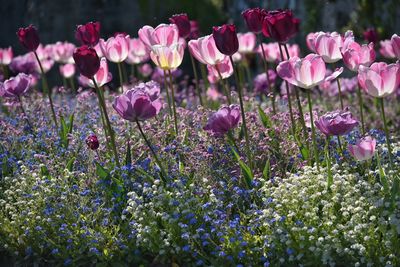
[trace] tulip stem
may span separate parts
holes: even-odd
[[[326,137],[325,152],[325,157],[327,173],[327,189],[329,190],[330,188],[333,183],[333,177],[331,168],[331,164],[329,148],[330,137],[328,136]]]
[[[175,130],[175,134],[178,135],[178,128],[177,117],[175,101],[174,88],[172,80],[172,75],[170,70],[168,69],[169,80],[169,84],[171,89],[171,97],[173,109],[174,122]]]
[[[21,96],[18,95],[18,100],[20,104],[20,107],[26,122],[28,125],[30,129],[30,130],[34,136],[35,138],[36,136],[33,126],[30,122],[29,118],[23,106],[23,102]]]
[[[314,151],[314,158],[317,166],[318,172],[319,170],[319,160],[318,151],[316,143],[316,136],[314,123],[313,114],[312,103],[311,98],[311,94],[310,90],[306,90],[307,92],[307,96],[309,109],[310,115],[310,121],[312,132],[312,140]]]
[[[107,110],[104,98],[94,78],[92,78],[93,83],[95,87],[98,98],[99,103],[103,111],[106,125],[108,131],[108,135],[110,139],[111,143],[111,145],[114,155],[117,167],[120,167],[119,159],[118,154],[116,147],[115,138],[115,134],[111,126],[111,125],[107,111]]]
[[[119,62],[118,64],[117,62],[119,76],[121,91],[122,93],[123,91],[123,82],[124,84],[122,69],[121,62]]]
[[[260,34],[257,34],[257,36],[259,43],[261,47],[263,58],[263,62],[266,75],[267,79],[268,87],[270,93],[272,93],[272,104],[273,114],[276,114],[275,99],[275,92],[274,88],[272,88],[268,70],[268,64],[266,59],[264,47],[263,47],[261,38]]]
[[[152,153],[155,159],[157,164],[159,165],[161,172],[161,178],[165,186],[166,184],[166,182],[167,176],[162,164],[154,150],[151,144],[144,133],[138,120],[136,118],[136,123],[141,134],[147,146],[148,146]]]
[[[224,90],[225,95],[226,95],[229,106],[231,103],[230,92],[230,88],[229,90],[228,86],[226,82],[225,84],[221,74],[217,63],[215,66],[215,67],[217,71],[219,77],[219,81],[222,86]]]
[[[362,129],[362,134],[365,135],[365,127],[364,123],[363,108],[363,100],[361,91],[360,86],[358,86],[357,91],[358,98],[359,102],[360,113]]]
[[[341,142],[340,136],[338,135],[337,134],[337,138],[339,150],[342,157],[344,157],[343,148]]]
[[[1,64],[4,78],[4,80],[8,79],[9,75],[8,74],[8,69],[7,65]]]
[[[76,93],[75,83],[74,80],[73,76],[69,78],[68,79],[70,83],[70,87],[71,86],[73,92]]]
[[[195,85],[196,91],[198,95],[200,105],[204,106],[203,105],[203,101],[202,99],[201,88],[199,86],[199,81],[197,71],[196,64],[193,57],[191,53],[189,53],[191,60],[192,67],[194,76],[196,82]]]
[[[338,89],[338,94],[340,102],[341,108],[343,110],[344,110],[344,106],[342,97],[341,88],[340,79],[338,78],[336,78]]]
[[[386,142],[388,149],[388,153],[391,170],[393,170],[393,163],[391,146],[390,141],[390,137],[388,129],[387,124],[385,113],[384,104],[383,98],[379,98],[379,100],[381,108],[382,117],[384,125],[384,129],[386,138]]]
[[[56,116],[55,112],[51,95],[51,91],[48,86],[47,80],[43,67],[39,58],[35,50],[34,53],[34,54],[38,63],[41,72],[42,84],[42,85],[44,93],[47,93],[51,109],[53,120],[55,124],[56,128],[58,128],[58,125]]]
[[[245,112],[244,108],[242,92],[242,88],[239,83],[239,79],[238,74],[233,61],[232,56],[229,56],[233,69],[234,73],[236,86],[238,90],[240,107],[241,109],[241,113],[243,126],[245,139],[246,143],[246,151],[249,163],[250,169],[253,169],[253,164],[250,146],[248,131],[246,123]]]
[[[164,75],[164,86],[166,93],[167,100],[168,106],[169,115],[171,118],[173,111],[172,113],[172,109],[170,97],[168,87],[168,80],[167,73],[164,69],[163,71]]]
[[[206,92],[209,86],[209,82],[207,76],[206,69],[205,65],[201,64],[200,63],[200,68],[203,82],[204,84],[205,90]]]

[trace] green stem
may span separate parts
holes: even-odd
[[[311,98],[311,94],[310,89],[307,89],[307,93],[308,103],[310,115],[310,119],[312,131],[312,140],[314,151],[314,158],[317,166],[318,172],[319,170],[319,160],[318,151],[316,143],[316,136],[314,123],[313,114],[312,103]]]
[[[72,77],[71,77],[68,79],[73,92],[76,93],[76,89],[73,75]]]
[[[49,101],[51,109],[52,117],[55,124],[56,128],[58,128],[57,118],[55,112],[53,103],[51,95],[51,90],[49,90],[49,89],[46,76],[40,60],[35,50],[34,53],[34,54],[36,58],[39,65],[40,71],[41,71],[42,85],[44,93],[46,93],[48,96]]]
[[[32,124],[31,124],[28,116],[23,106],[23,102],[21,97],[18,94],[18,99],[20,103],[20,107],[26,122],[28,125],[32,134],[33,134],[35,138],[36,136],[35,131]]]
[[[120,167],[119,159],[118,154],[116,147],[115,137],[115,133],[112,128],[111,125],[108,114],[105,102],[105,100],[94,78],[92,78],[92,80],[96,90],[96,92],[98,96],[99,103],[104,112],[104,116],[109,137],[110,137],[111,145],[114,155],[117,167]]]
[[[202,98],[201,89],[199,85],[199,81],[197,71],[196,64],[193,57],[191,53],[189,53],[191,60],[192,67],[194,75],[195,81],[196,81],[195,85],[196,91],[197,92],[200,104],[201,105],[203,106],[203,102]]]
[[[229,56],[234,72],[236,86],[238,90],[240,107],[241,109],[241,113],[243,126],[245,139],[246,143],[246,151],[249,163],[250,168],[252,169],[253,165],[252,158],[252,154],[251,154],[249,138],[247,126],[246,121],[244,106],[243,102],[242,89],[238,79],[237,70],[235,66],[233,61],[232,56]]]
[[[62,77],[63,82],[63,86],[66,90],[67,88],[67,81],[65,77],[63,75]]]
[[[153,148],[151,144],[144,133],[142,129],[138,120],[136,120],[136,123],[141,134],[147,146],[148,146],[152,153],[155,159],[157,164],[160,168],[161,172],[161,178],[165,186],[166,184],[167,175],[161,163],[161,162],[158,157]]]
[[[167,73],[165,70],[163,70],[164,74],[164,86],[166,93],[167,100],[168,106],[169,116],[172,116],[172,109],[170,97],[168,87],[168,83],[167,78],[168,80]]]
[[[209,84],[209,82],[207,76],[206,70],[206,66],[204,64],[200,64],[200,68],[203,82],[205,87],[205,90],[206,92],[210,85]]]
[[[1,64],[3,72],[4,80],[5,80],[9,78],[8,72],[8,68],[7,65],[2,64],[2,66]]]
[[[171,94],[173,110],[174,121],[175,129],[175,133],[177,137],[178,135],[178,127],[177,118],[176,107],[174,93],[174,88],[172,80],[172,75],[170,70],[168,70],[169,79],[169,83],[171,90]]]
[[[119,63],[121,64],[123,76],[125,82],[129,83],[129,80],[125,64],[124,62]]]
[[[218,65],[216,63],[215,67],[217,71],[219,77],[219,81],[224,90],[224,92],[227,98],[228,103],[230,106],[231,102],[230,93],[230,89],[228,87],[227,83],[224,83],[224,81],[220,72]]]
[[[344,110],[344,106],[342,97],[341,88],[340,79],[338,78],[336,78],[338,88],[338,92],[341,108],[343,110]]]
[[[357,91],[358,98],[359,102],[360,113],[362,129],[362,134],[365,135],[365,127],[364,123],[363,108],[363,100],[361,92],[360,86],[358,86]]]
[[[333,177],[331,167],[331,163],[329,149],[329,136],[326,137],[325,153],[325,157],[327,172],[327,189],[329,190],[331,186],[333,183]]]
[[[341,143],[341,139],[339,135],[338,134],[337,138],[339,149],[341,156],[344,157],[343,148]]]
[[[124,84],[122,69],[121,64],[122,64],[120,61],[118,64],[117,62],[119,76],[121,91],[122,93],[123,91],[123,82]]]
[[[393,170],[393,166],[392,151],[390,141],[390,137],[388,129],[387,124],[385,113],[384,104],[383,98],[379,98],[380,102],[382,117],[382,119],[384,124],[384,128],[388,150],[389,159],[391,170]]]
[[[231,144],[232,145],[235,147],[239,154],[239,150],[240,151],[238,146],[237,145],[232,132],[230,129],[227,133],[228,140]]]

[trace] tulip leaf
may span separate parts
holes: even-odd
[[[250,188],[252,187],[253,175],[253,174],[249,166],[241,160],[239,155],[235,150],[234,148],[231,148],[231,150],[239,164],[240,167],[243,175],[244,175],[245,181],[249,189]]]
[[[258,107],[258,112],[262,123],[264,127],[268,129],[272,128],[272,123],[270,119],[262,109],[261,107]]]
[[[382,185],[386,194],[390,193],[389,192],[389,187],[385,172],[384,171],[381,165],[379,154],[378,152],[377,155],[377,161],[379,170],[379,174],[381,182]]]
[[[110,179],[111,176],[108,170],[107,170],[97,162],[95,162],[96,168],[96,173],[100,178],[104,180],[109,179]]]
[[[127,141],[127,148],[125,160],[125,165],[131,165],[132,162],[131,149],[130,143],[131,142]]]
[[[265,164],[263,171],[263,175],[265,179],[269,180],[270,178],[271,172],[270,159],[268,159]]]
[[[49,176],[49,172],[48,168],[44,165],[43,164],[40,168],[40,173],[42,177],[45,176]]]
[[[69,119],[67,123],[62,115],[60,117],[60,130],[59,134],[60,136],[62,148],[63,147],[68,149],[69,141],[68,135],[72,133],[74,117],[74,114],[73,114],[69,116]]]
[[[71,172],[73,171],[73,165],[75,161],[75,157],[73,157],[67,162],[66,169]]]

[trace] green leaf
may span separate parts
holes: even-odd
[[[110,179],[111,176],[108,170],[107,170],[97,162],[95,162],[96,168],[96,174],[102,179],[107,180],[105,179]]]
[[[2,177],[4,177],[10,174],[11,174],[10,168],[9,168],[8,164],[8,160],[7,156],[5,156],[2,161]]]
[[[392,186],[391,190],[391,194],[392,202],[395,202],[396,199],[398,194],[399,194],[400,190],[399,191],[400,187],[400,179],[398,175],[395,175]]]
[[[73,157],[67,162],[66,169],[71,172],[73,171],[73,165],[75,161],[75,157]]]
[[[41,176],[49,176],[49,172],[48,168],[44,165],[42,165],[40,169],[40,172]]]
[[[242,173],[244,176],[246,183],[249,189],[250,188],[252,187],[253,175],[253,174],[249,166],[241,160],[239,155],[238,154],[233,147],[231,150],[233,153],[238,162],[241,169]]]
[[[127,148],[125,160],[125,165],[131,165],[132,161],[131,152],[131,148],[130,143],[131,142],[127,141]]]
[[[272,128],[272,123],[268,116],[266,114],[262,109],[261,107],[258,107],[258,112],[262,123],[264,127],[268,129]]]
[[[379,174],[382,185],[386,194],[390,193],[389,192],[389,185],[387,180],[386,175],[381,165],[380,160],[379,153],[377,153],[377,161],[379,170]]]
[[[269,172],[271,172],[270,167],[270,159],[268,159],[265,164],[263,171],[263,175],[265,179],[269,180],[270,178],[271,173]]]

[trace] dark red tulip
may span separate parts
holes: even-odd
[[[190,20],[191,29],[190,30],[189,39],[198,39],[200,36],[200,30],[198,21],[194,20]]]
[[[364,39],[369,43],[371,42],[375,44],[377,43],[379,39],[379,35],[375,28],[368,28],[363,34]]]
[[[253,32],[258,34],[258,33],[262,32],[263,19],[267,14],[266,10],[256,7],[258,8],[250,8],[242,12],[242,16],[244,19],[246,23],[249,30]]]
[[[184,38],[188,37],[191,32],[191,24],[187,15],[188,14],[175,14],[177,15],[173,15],[169,20],[170,22],[174,24],[178,27],[179,35],[180,37]]]
[[[281,43],[286,42],[292,37],[298,33],[299,29],[300,20],[293,17],[293,14],[291,10],[277,10],[268,12],[264,18],[262,31],[265,36],[273,39]]]
[[[83,45],[94,46],[98,43],[100,36],[100,22],[89,22],[84,25],[78,25],[75,33],[75,37],[79,43],[80,42]]]
[[[92,150],[95,150],[99,148],[99,142],[97,136],[93,134],[89,135],[86,139],[86,143],[88,147]]]
[[[217,27],[213,27],[213,37],[215,41],[217,47],[220,52],[226,55],[231,56],[238,51],[238,47],[239,45],[235,25],[231,24],[227,24]]]
[[[24,28],[20,28],[17,33],[18,39],[19,37],[19,41],[27,50],[31,51],[35,51],[39,45],[40,41],[37,30],[33,25],[29,25],[29,26]]]
[[[100,60],[94,48],[89,47],[85,45],[74,50],[73,57],[76,65],[82,75],[90,79],[96,74],[100,67]]]

